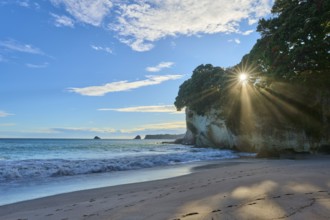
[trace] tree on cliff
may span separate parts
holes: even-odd
[[[243,58],[242,62],[251,63],[259,67],[262,72],[277,79],[305,81],[311,83],[323,84],[325,86],[329,86],[330,78],[330,0],[276,0],[272,10],[273,15],[269,20],[261,19],[257,28],[261,35],[261,39],[258,40],[249,54]]]
[[[193,72],[192,77],[184,82],[180,87],[178,95],[176,98],[175,105],[178,111],[185,107],[188,107],[192,110],[196,111],[198,114],[203,115],[207,109],[218,101],[220,101],[221,93],[221,85],[223,85],[226,77],[225,70],[219,67],[214,67],[210,64],[198,66]]]
[[[186,81],[181,85],[174,105],[180,110],[184,107],[188,107],[199,115],[203,115],[215,105],[223,106],[221,116],[226,120],[226,124],[230,129],[238,134],[249,134],[250,131],[257,130],[261,133],[269,136],[276,135],[279,131],[300,132],[307,136],[311,142],[320,140],[325,137],[329,140],[330,118],[330,104],[329,100],[330,94],[330,0],[276,0],[272,10],[272,16],[268,19],[260,19],[257,30],[262,35],[250,52],[244,56],[239,64],[228,70],[210,65],[201,65],[194,70],[191,78]],[[242,71],[246,67],[254,72],[245,86],[237,87],[233,86],[229,77],[235,69]]]

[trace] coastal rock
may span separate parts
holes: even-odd
[[[260,96],[258,100],[249,99],[253,110],[246,110],[245,115],[240,115],[240,110],[233,108],[229,110],[235,113],[231,115],[225,112],[228,106],[216,107],[211,107],[202,116],[195,112],[186,107],[186,116],[187,132],[181,143],[194,144],[199,147],[214,147],[249,152],[260,152],[259,157],[278,157],[285,150],[290,150],[297,153],[330,153],[330,137],[329,126],[330,122],[329,118],[330,104],[329,96],[319,96],[317,92],[312,93],[307,98],[308,89],[295,91],[304,98],[302,99],[293,99],[297,102],[290,106],[284,106],[279,98],[272,103],[268,100],[264,100]],[[299,106],[301,100],[314,105],[303,108]],[[278,90],[277,85],[271,85],[273,90]],[[315,110],[313,106],[320,106]],[[264,106],[260,105],[260,99]],[[268,109],[270,105],[273,109]]]
[[[141,140],[141,136],[139,135],[138,135],[133,139],[137,140]]]
[[[144,139],[179,139],[184,137],[184,134],[178,134],[180,135],[174,134],[156,134],[154,135],[146,135]]]
[[[92,139],[97,140],[102,139],[100,137],[96,136]]]

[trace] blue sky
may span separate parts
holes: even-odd
[[[228,67],[237,64],[244,54],[248,53],[259,37],[255,31],[258,19],[269,15],[273,0],[120,0],[0,0],[0,138],[10,137],[61,138],[91,138],[97,135],[103,138],[132,138],[137,135],[168,133],[185,133],[185,112],[176,112],[173,105],[180,85],[190,77],[194,68],[201,64],[211,63],[215,66]]]

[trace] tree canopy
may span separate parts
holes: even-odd
[[[249,54],[245,55],[242,60],[236,67],[244,66],[248,66],[267,78],[303,83],[307,85],[322,88],[330,88],[330,0],[276,0],[272,8],[272,16],[268,19],[260,19],[257,30],[262,36],[256,43]],[[212,105],[221,100],[220,96],[223,91],[221,87],[225,87],[228,82],[227,77],[229,72],[219,67],[214,67],[211,64],[198,66],[193,72],[192,77],[183,83],[180,87],[175,103],[178,110],[187,107],[202,114]]]
[[[243,61],[258,66],[260,70],[270,76],[287,80],[297,80],[304,81],[311,80],[314,82],[329,83],[330,73],[330,1],[326,0],[276,0],[272,10],[272,17],[267,20],[261,19],[256,30],[262,35],[248,55],[243,58]]]
[[[221,94],[221,88],[224,83],[226,77],[225,70],[219,67],[214,67],[210,64],[198,66],[193,72],[192,77],[184,82],[180,87],[178,95],[176,98],[175,105],[178,111],[187,106],[192,110],[196,111],[199,114],[203,115],[206,110],[213,104],[220,100]]]

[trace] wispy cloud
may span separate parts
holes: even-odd
[[[51,131],[60,133],[65,132],[86,132],[103,133],[114,133],[118,130],[111,128],[88,128],[84,127],[80,128],[71,127],[69,128],[52,128],[50,129]]]
[[[12,5],[12,3],[16,4],[21,7],[28,8],[36,9],[40,9],[40,5],[36,2],[32,2],[31,0],[10,0],[12,1],[8,1],[0,2],[0,6],[2,2],[2,4],[7,4],[11,3]]]
[[[30,7],[30,4],[28,0],[19,0],[21,1],[17,1],[17,4],[22,7],[26,7],[26,8]]]
[[[154,124],[147,124],[140,127],[129,129],[121,129],[120,131],[123,133],[130,133],[146,131],[151,130],[170,130],[185,129],[186,127],[186,122],[184,121],[177,121],[175,122],[162,123]]]
[[[26,66],[30,68],[36,68],[36,69],[40,68],[44,68],[48,67],[49,63],[45,62],[46,63],[39,64],[35,64],[27,63]]]
[[[73,28],[74,26],[74,20],[71,18],[67,16],[63,15],[58,15],[51,13],[51,15],[54,19],[54,25],[57,27],[61,27],[66,26],[64,27],[69,27]]]
[[[98,26],[106,23],[106,18],[112,16],[107,26],[110,31],[114,32],[122,43],[126,44],[136,51],[147,51],[153,48],[155,42],[166,37],[181,36],[201,36],[204,34],[229,33],[248,34],[251,32],[240,32],[240,21],[247,20],[249,25],[253,25],[262,17],[270,13],[270,10],[274,0],[237,0],[233,1],[223,0],[205,0],[201,1],[191,0],[180,1],[174,0],[132,0],[128,1],[108,0],[51,0],[52,3],[57,6],[63,5],[68,13],[78,22]]]
[[[4,111],[0,111],[0,117],[6,117],[14,115],[15,114],[8,113]]]
[[[93,45],[91,45],[91,48],[97,51],[102,51],[112,54],[113,52],[111,48],[109,47],[105,47]]]
[[[148,67],[145,69],[149,72],[158,72],[165,68],[169,68],[173,66],[175,64],[172,62],[162,62],[157,65],[152,67]]]
[[[50,0],[53,4],[58,6],[63,4],[68,12],[80,22],[81,22],[96,26],[100,26],[105,16],[107,16],[111,9],[113,5],[111,1],[109,0]]]
[[[81,88],[69,88],[68,91],[77,93],[81,95],[88,96],[102,96],[108,93],[114,92],[127,91],[128,91],[142,87],[160,84],[166,81],[179,79],[183,77],[183,75],[165,75],[161,76],[153,75],[149,75],[148,77],[147,75],[145,80],[141,80],[130,82],[126,81],[128,80],[109,83],[106,84],[101,86],[93,86]]]
[[[179,130],[183,130],[187,127],[185,121],[174,121],[176,122],[172,122],[153,124],[148,124],[142,125],[139,127],[123,129],[105,128],[82,127],[76,127],[54,128],[46,129],[35,131],[37,133],[48,133],[52,134],[59,133],[77,132],[79,133],[84,132],[93,133],[114,134],[118,135],[119,134],[129,134],[137,132],[150,131],[158,131]]]
[[[207,34],[224,33],[239,33],[239,23],[244,19],[248,20],[250,24],[269,13],[274,0],[238,0],[234,1],[222,0],[208,0],[198,1],[194,0],[176,1],[171,0],[155,1],[148,0],[140,1],[136,0],[129,4],[123,3],[118,6],[116,23],[110,23],[108,28],[117,32],[122,42],[130,46],[133,50],[142,51],[150,50],[153,46],[154,42],[163,38],[170,36],[177,36],[182,35],[186,36]]]
[[[249,35],[255,31],[253,30],[246,30],[248,31],[241,32],[241,34],[247,36],[245,35]]]
[[[24,44],[14,40],[9,40],[5,41],[0,41],[0,47],[2,47],[8,50],[13,51],[25,53],[36,54],[40,55],[44,55],[44,52],[38,48],[32,45],[28,44]]]
[[[138,106],[134,107],[118,108],[101,108],[97,110],[102,111],[108,111],[127,112],[132,112],[149,113],[173,113],[171,114],[178,113],[183,113],[183,111],[179,112],[176,109],[174,105],[157,105],[155,106]]]
[[[233,42],[237,44],[240,44],[242,42],[237,38],[233,39],[228,40],[228,42]]]

